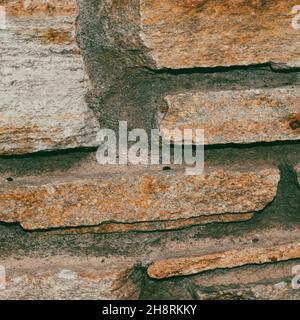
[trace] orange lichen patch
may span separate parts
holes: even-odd
[[[251,264],[257,264],[270,263],[280,261],[284,261],[292,259],[300,258],[300,241],[296,241],[291,243],[283,244],[271,247],[245,248],[238,250],[234,250],[196,257],[178,258],[165,259],[157,261],[148,268],[148,275],[157,279],[169,278],[170,277],[196,274],[201,272],[223,268],[231,268]]]
[[[44,44],[55,44],[59,45],[66,44],[72,44],[70,43],[74,42],[74,38],[73,34],[69,30],[59,29],[49,28],[49,29],[43,32],[39,37]]]
[[[59,0],[61,1],[54,0],[32,0],[28,1],[20,0],[0,0],[0,5],[4,6],[8,15],[15,16],[26,16],[37,15],[56,16],[71,15],[75,15],[77,11],[77,7],[76,0]]]

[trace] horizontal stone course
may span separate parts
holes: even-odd
[[[177,276],[185,276],[199,273],[210,270],[218,269],[231,268],[251,264],[260,264],[280,261],[284,261],[293,259],[300,258],[300,241],[296,241],[290,243],[269,247],[255,247],[236,250],[226,251],[208,255],[167,259],[154,262],[148,269],[149,276],[158,279],[167,278]]]
[[[225,1],[211,0],[207,1],[197,0],[193,1],[153,0],[131,1],[130,4],[123,2],[117,5],[113,1],[107,0],[102,3],[99,13],[99,18],[105,21],[103,39],[108,40],[104,43],[109,47],[121,48],[124,53],[131,55],[135,64],[156,69],[184,69],[202,67],[210,67],[248,65],[270,63],[282,67],[300,67],[299,55],[300,37],[298,30],[292,29],[292,22],[293,16],[291,12],[295,2],[291,0],[259,1],[240,0],[236,1],[230,0]]]
[[[150,280],[147,291],[142,294],[142,299],[165,300],[163,299],[171,300],[175,299],[220,300],[299,300],[300,294],[299,290],[295,290],[291,284],[292,278],[293,280],[296,274],[291,275],[291,270],[296,270],[299,263],[299,259],[282,262],[258,265],[250,265],[237,268],[216,270],[202,273],[193,276],[169,279],[168,281],[162,281]]]
[[[78,300],[92,299],[101,300],[124,300],[138,299],[141,289],[141,276],[135,268],[134,261],[130,259],[116,256],[112,258],[103,257],[93,258],[82,258],[67,256],[52,256],[51,259],[36,257],[21,257],[17,260],[13,259],[7,259],[2,263],[5,263],[5,273],[6,277],[5,290],[0,290],[0,300],[28,299],[39,300],[69,300],[73,299]]]
[[[78,299],[117,300],[162,297],[175,299],[278,298],[299,298],[299,290],[293,290],[290,282],[300,260],[300,233],[297,201],[298,191],[290,164],[297,162],[298,149],[295,143],[265,145],[261,142],[294,141],[300,138],[300,105],[299,72],[300,32],[292,28],[292,0],[132,0],[128,1],[102,0],[2,0],[0,5],[6,8],[8,29],[0,30],[0,53],[2,65],[0,72],[0,205],[0,299]],[[95,153],[80,149],[74,152],[28,154],[35,152],[97,146],[95,136],[101,127],[115,129],[120,120],[128,120],[128,127],[150,129],[154,124],[155,114],[160,132],[167,138],[169,129],[204,129],[206,145],[259,143],[257,146],[233,146],[208,148],[204,175],[186,176],[183,166],[100,166],[95,160]],[[300,163],[295,168],[300,186]],[[6,273],[3,291],[3,269]],[[286,72],[273,72],[276,67]],[[193,139],[185,143],[195,144]]]
[[[170,220],[187,219],[193,218],[195,222],[202,218],[230,213],[232,214],[251,213],[263,210],[275,197],[280,176],[279,171],[276,167],[250,168],[241,168],[211,167],[203,175],[195,176],[188,176],[180,169],[168,171],[149,169],[134,170],[115,172],[102,168],[102,172],[91,176],[76,176],[24,177],[11,182],[6,181],[0,185],[0,221],[9,222],[18,222],[26,229],[32,230],[64,227],[93,226],[109,222],[126,223],[149,222],[161,222]],[[238,214],[237,221],[242,218]],[[183,221],[182,225],[188,223]]]
[[[70,228],[58,229],[47,231],[48,234],[64,235],[77,234],[119,233],[126,232],[147,232],[151,231],[172,230],[178,230],[193,226],[204,225],[218,223],[223,223],[238,222],[249,221],[254,217],[254,213],[243,213],[239,214],[236,213],[232,214],[219,214],[207,216],[202,216],[194,218],[173,220],[165,221],[149,222],[127,223],[106,223],[96,226],[82,227]]]
[[[266,142],[292,140],[300,140],[300,87],[280,87],[282,88],[238,90],[214,91],[193,91],[165,96],[164,101],[167,107],[162,108],[162,112],[158,116],[158,125],[163,136],[170,138],[176,143],[181,142],[171,137],[172,132],[177,129],[181,130],[186,129],[204,129],[205,141],[206,144],[218,144]],[[191,141],[184,141],[187,143],[195,143],[195,140]]]

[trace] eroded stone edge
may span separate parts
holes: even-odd
[[[281,261],[285,261],[293,259],[300,258],[300,241],[297,241],[266,248],[263,247],[251,248],[236,250],[226,251],[218,253],[201,256],[182,258],[184,257],[159,260],[148,267],[148,275],[153,278],[157,279],[161,279],[179,276],[186,276],[195,274],[210,270],[239,267],[250,264],[261,264]]]

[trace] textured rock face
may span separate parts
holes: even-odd
[[[167,96],[164,100],[167,105],[167,111],[158,117],[160,130],[164,136],[172,139],[170,135],[174,129],[204,129],[206,144],[246,143],[274,141],[279,140],[296,140],[300,139],[300,87],[287,87],[285,88],[238,90],[202,92],[188,92],[180,94]],[[185,141],[188,143],[195,143],[195,141]],[[181,142],[174,139],[173,137],[173,142]]]
[[[10,296],[29,298],[46,297],[55,293],[58,298],[72,297],[82,298],[86,292],[86,298],[97,299],[107,290],[106,297],[110,295],[110,284],[106,285],[101,279],[125,279],[125,274],[130,275],[129,282],[139,288],[139,272],[131,272],[133,267],[144,272],[142,291],[142,297],[150,299],[195,299],[195,297],[226,299],[232,297],[243,299],[249,297],[269,299],[299,297],[299,290],[292,290],[291,282],[295,275],[292,271],[299,263],[300,259],[282,263],[280,260],[267,263],[262,259],[260,265],[251,264],[246,266],[214,270],[187,277],[173,278],[162,281],[151,279],[146,275],[146,268],[157,260],[172,258],[214,256],[215,252],[221,253],[235,250],[241,254],[247,250],[272,248],[275,257],[279,255],[279,249],[284,245],[298,242],[300,233],[299,224],[290,224],[297,215],[295,212],[294,217],[283,215],[284,223],[278,225],[278,216],[270,215],[262,215],[248,227],[243,224],[224,224],[220,226],[214,225],[172,232],[136,233],[126,233],[118,235],[54,235],[43,232],[24,232],[17,226],[7,227],[0,224],[0,243],[1,265],[6,267]],[[77,290],[71,285],[76,278],[80,281]],[[121,280],[114,286],[121,297],[119,290],[126,287],[120,286]],[[288,245],[284,250],[284,255],[290,251]],[[42,276],[49,273],[49,281]],[[277,221],[277,227],[270,227]],[[115,277],[109,274],[120,274]],[[33,275],[28,279],[25,275]],[[32,284],[27,289],[26,284]],[[269,290],[263,291],[264,286]],[[0,292],[4,296],[8,293]],[[286,282],[284,288],[282,281]],[[94,284],[98,289],[94,290]]]
[[[173,69],[260,64],[270,62],[275,64],[293,67],[300,66],[299,53],[300,40],[299,31],[292,29],[290,13],[295,2],[290,0],[260,1],[232,0],[221,1],[217,0],[195,0],[191,1],[183,0],[178,1],[162,0],[123,1],[117,4],[113,1],[107,0],[101,3],[99,14],[104,18],[107,27],[102,38],[115,41],[108,41],[107,46],[120,46],[128,56],[130,50],[134,50],[134,62],[140,65],[146,65],[154,69],[168,68]]]
[[[195,284],[197,288],[196,290],[198,294],[199,298],[206,299],[210,297],[217,299],[262,299],[275,300],[286,299],[299,300],[300,294],[299,290],[295,290],[292,285],[292,281],[295,275],[292,271],[299,264],[299,260],[292,260],[290,261],[271,264],[266,264],[259,266],[255,265],[245,266],[239,269],[229,269],[218,276],[214,271],[209,277],[206,273],[195,276]]]
[[[61,230],[52,230],[47,233],[54,234],[58,234],[62,235],[67,234],[74,234],[97,233],[116,233],[137,231],[142,232],[153,231],[166,230],[178,230],[193,226],[210,224],[217,223],[223,223],[238,222],[247,221],[253,218],[254,213],[245,213],[239,214],[236,213],[232,214],[219,214],[207,216],[203,216],[194,218],[173,220],[174,221],[150,222],[126,223],[107,223],[97,226],[83,227],[69,228]]]
[[[292,20],[296,14],[290,14],[294,1],[248,1],[244,0],[220,1],[215,0],[205,1],[195,1],[149,0],[117,1],[107,0],[101,1],[79,0],[79,15],[77,21],[77,38],[92,86],[88,95],[89,105],[93,110],[104,128],[118,129],[119,120],[128,121],[129,128],[144,128],[148,130],[156,126],[155,119],[156,112],[164,98],[175,93],[186,92],[193,90],[206,92],[225,90],[241,90],[299,85],[299,72],[288,72],[278,74],[266,63],[271,62],[279,68],[296,67],[299,63],[299,32],[292,27]]]
[[[22,154],[44,150],[53,150],[96,145],[95,136],[99,128],[98,122],[87,105],[84,97],[86,92],[87,82],[81,58],[74,39],[74,9],[77,4],[73,1],[58,2],[50,1],[13,1],[4,3],[8,15],[7,20],[7,29],[0,32],[1,42],[0,47],[2,63],[0,84],[0,155]]]
[[[26,0],[27,1],[21,0],[2,0],[1,5],[4,5],[8,14],[11,15],[17,16],[19,15],[24,16],[45,15],[49,16],[60,15],[72,15],[76,13],[77,7],[76,0]]]
[[[183,278],[161,281],[157,281],[153,280],[148,284],[149,292],[154,292],[154,294],[141,295],[143,299],[173,299],[191,299],[204,300],[208,299],[221,300],[239,300],[243,299],[252,300],[260,299],[273,300],[299,300],[300,294],[299,290],[294,289],[291,282],[294,276],[291,272],[296,265],[299,265],[299,260],[300,259],[272,264],[264,264],[260,266],[254,265],[231,269],[211,271],[196,275]],[[190,289],[194,287],[194,292]]]
[[[91,258],[83,259],[65,256],[51,257],[51,262],[41,258],[27,258],[23,257],[18,260],[5,260],[6,276],[6,286],[5,290],[0,290],[0,299],[7,300],[21,299],[58,300],[65,299],[69,300],[73,299],[78,300],[92,299],[103,300],[117,300],[138,299],[141,288],[141,277],[138,271],[134,270],[134,262],[129,259],[124,259],[123,257],[105,258]]]
[[[148,269],[149,276],[159,279],[177,276],[190,275],[213,269],[226,268],[230,268],[250,264],[259,264],[277,261],[283,261],[293,259],[300,258],[300,241],[285,244],[268,248],[264,247],[260,248],[255,248],[240,250],[235,250],[213,254],[205,256],[195,257],[168,259],[154,262]]]
[[[296,142],[300,135],[300,32],[292,28],[292,8],[297,2],[290,0],[32,0],[0,0],[7,13],[7,29],[0,31],[0,221],[0,299],[229,299],[299,299],[300,291],[293,288],[291,279],[298,280],[300,260],[300,189],[295,180],[294,166],[300,182],[300,144]],[[129,130],[137,128],[150,129],[158,126],[166,137],[168,129],[205,129],[206,144],[211,145],[205,149],[205,170],[202,176],[186,176],[183,166],[101,166],[96,161],[95,152],[78,147],[96,146],[95,137],[99,127],[118,130],[121,120],[127,121]],[[61,152],[31,154],[43,150]],[[80,148],[71,152],[61,149]],[[6,284],[3,280],[4,268],[6,272]]]
[[[0,220],[7,222],[20,222],[25,229],[43,229],[61,227],[88,226],[95,225],[106,222],[117,222],[128,223],[184,219],[228,213],[249,213],[262,210],[275,198],[279,179],[279,172],[276,167],[247,169],[239,168],[230,169],[216,167],[209,169],[203,176],[187,176],[181,171],[175,170],[168,172],[155,170],[129,171],[122,171],[113,174],[109,171],[90,177],[58,177],[24,178],[12,183],[6,182],[0,186]]]

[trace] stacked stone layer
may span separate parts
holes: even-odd
[[[207,217],[217,221],[235,220],[234,213],[237,221],[244,218],[242,214],[246,214],[245,219],[249,218],[249,213],[261,211],[275,198],[280,177],[278,169],[270,167],[266,168],[248,170],[240,169],[233,170],[222,168],[212,168],[202,176],[187,176],[182,170],[172,170],[170,174],[163,171],[139,170],[124,170],[113,174],[108,170],[92,177],[37,177],[28,178],[24,177],[14,182],[5,182],[0,188],[0,220],[6,222],[19,222],[26,229],[43,229],[65,227],[90,226],[111,222],[126,223],[135,223],[144,222],[144,229],[151,228],[151,222],[156,222],[152,228],[156,229],[160,221],[163,228],[166,221],[173,221],[174,225],[182,226],[200,222]]]
[[[50,0],[5,0],[0,3],[7,13],[7,28],[0,31],[1,76],[0,85],[0,263],[6,269],[6,289],[0,291],[0,299],[179,299],[229,299],[299,299],[299,292],[293,288],[292,282],[300,262],[300,219],[300,153],[298,140],[300,136],[300,32],[292,27],[294,1],[198,0],[134,0],[130,1]],[[129,128],[158,128],[163,136],[176,144],[181,143],[171,133],[177,129],[204,129],[208,158],[203,175],[187,176],[181,166],[134,166],[112,167],[100,166],[95,160],[95,151],[82,151],[82,147],[97,147],[96,136],[100,128],[115,129],[120,120],[128,121]],[[78,148],[79,155],[68,150]],[[188,144],[197,143],[192,137]],[[62,160],[56,162],[57,153]],[[37,154],[44,151],[57,152]]]

